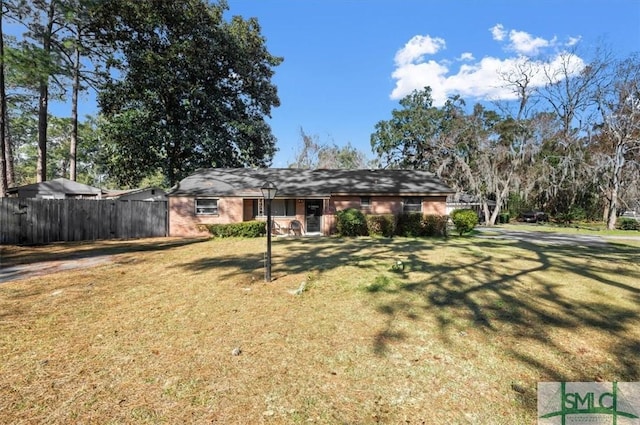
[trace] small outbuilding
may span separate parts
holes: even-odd
[[[102,199],[102,189],[94,187],[64,178],[57,178],[52,180],[11,188],[7,192],[10,197],[28,198],[49,199]]]
[[[150,202],[157,201],[167,201],[166,192],[164,189],[157,187],[150,187],[146,188],[140,188],[128,190],[106,190],[102,198],[124,201],[146,201]]]

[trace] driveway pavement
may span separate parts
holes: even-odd
[[[538,244],[554,245],[603,246],[607,244],[609,240],[635,240],[640,241],[640,236],[607,236],[571,234],[564,234],[531,230],[516,230],[500,227],[482,227],[477,229],[488,233],[477,237],[491,239],[508,239],[521,241]]]
[[[38,276],[42,276],[56,272],[75,269],[85,268],[108,263],[113,261],[113,255],[100,255],[102,256],[82,257],[57,261],[51,261],[28,264],[24,264],[6,267],[0,267],[0,284],[5,282]]]

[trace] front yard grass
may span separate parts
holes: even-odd
[[[640,267],[637,247],[620,243],[604,247],[542,246],[520,241],[453,237],[449,239],[346,239],[330,238],[274,239],[273,283],[263,282],[264,239],[201,240],[169,245],[161,239],[138,248],[130,240],[124,250],[112,249],[113,263],[0,285],[0,423],[174,424],[178,423],[263,424],[530,424],[536,421],[536,383],[542,381],[640,381]],[[20,249],[7,250],[14,262],[20,262]]]

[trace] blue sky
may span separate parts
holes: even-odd
[[[577,48],[574,62],[576,70],[588,59],[594,48],[606,46],[616,57],[622,58],[640,50],[640,0],[261,0],[228,0],[230,16],[257,17],[270,52],[284,58],[273,79],[278,88],[281,106],[273,110],[270,123],[278,148],[272,167],[288,167],[301,145],[300,129],[324,142],[342,146],[349,143],[373,159],[369,140],[377,121],[389,119],[400,98],[416,89],[431,85],[436,106],[442,104],[448,95],[461,94],[469,106],[476,102],[505,97],[499,89],[498,72],[505,71],[521,57],[542,58],[552,63],[559,53]],[[94,95],[85,95],[80,115],[97,113]],[[52,102],[52,114],[68,116],[70,107]]]
[[[559,52],[577,48],[574,63],[578,69],[597,46],[606,46],[619,58],[640,50],[640,0],[509,0],[455,1],[395,0],[229,0],[230,14],[258,18],[270,52],[285,59],[276,70],[274,81],[278,87],[281,106],[274,110],[270,122],[279,150],[274,159],[272,167],[286,167],[292,160],[301,142],[300,129],[324,142],[342,146],[348,142],[372,158],[370,136],[377,121],[389,119],[400,98],[415,89],[431,85],[436,104],[442,103],[447,96],[458,93],[470,104],[483,100],[502,98],[507,94],[498,90],[497,74],[516,62],[518,57],[545,58],[551,65]]]

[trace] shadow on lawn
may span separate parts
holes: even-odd
[[[562,364],[551,364],[515,344],[502,347],[509,356],[538,370],[541,379],[561,381],[592,381],[596,379],[627,381],[640,381],[640,341],[630,337],[632,328],[640,323],[640,310],[605,302],[612,291],[618,296],[640,303],[640,287],[632,286],[617,277],[615,268],[611,264],[637,264],[638,248],[622,245],[582,246],[578,245],[539,245],[531,242],[482,239],[451,240],[433,239],[427,241],[416,239],[355,239],[322,238],[274,241],[273,274],[276,278],[291,274],[306,274],[316,271],[321,272],[344,266],[350,266],[369,271],[373,268],[381,271],[367,287],[367,293],[373,297],[381,295],[378,311],[387,317],[384,325],[371,342],[374,352],[382,356],[389,352],[389,345],[407,338],[395,325],[396,320],[421,320],[421,314],[434,316],[438,324],[437,335],[447,344],[456,344],[450,338],[451,332],[463,321],[486,336],[487,341],[497,337],[537,344],[563,360]],[[588,365],[554,340],[554,330],[581,330],[585,328],[613,336],[617,342],[607,350],[613,361]],[[175,266],[197,271],[215,270],[221,278],[262,272],[263,252],[240,258],[230,255],[218,255],[212,258]],[[563,294],[567,281],[551,281],[549,276],[558,276],[562,279],[578,276],[601,284],[591,296],[569,298]],[[454,257],[449,264],[430,260],[430,253],[449,245],[457,246],[456,256],[465,257],[463,262]],[[640,267],[618,267],[618,273],[626,273],[627,281],[640,281]],[[500,254],[513,247],[512,255],[522,262],[501,264]],[[396,258],[402,258],[403,268],[390,270]],[[585,336],[584,345],[577,350],[589,350],[589,340]]]
[[[11,249],[7,246],[0,246],[2,251],[0,269],[17,265],[38,263],[43,262],[82,259],[127,253],[161,251],[198,243],[209,241],[202,238],[196,239],[146,238],[142,240],[114,240],[56,243],[45,245],[20,247]]]
[[[371,269],[370,259],[387,258],[390,266],[393,258],[399,257],[408,258],[415,251],[425,252],[425,250],[434,249],[440,244],[447,244],[444,240],[434,240],[430,245],[425,245],[424,241],[408,239],[400,241],[388,239],[352,238],[324,238],[283,239],[274,241],[272,254],[273,280],[292,274],[307,274],[313,272],[320,272],[347,265],[365,269]],[[205,259],[200,259],[191,263],[175,265],[192,271],[203,272],[216,269],[220,278],[230,278],[250,274],[262,273],[264,266],[264,252],[240,256],[234,255],[218,255]]]
[[[284,276],[329,271],[349,265],[348,273],[363,273],[353,277],[366,296],[373,299],[376,311],[385,319],[371,340],[371,350],[380,357],[390,356],[397,344],[408,340],[413,323],[442,342],[444,349],[465,358],[464,350],[469,349],[462,338],[473,338],[478,344],[479,356],[491,356],[494,349],[508,363],[524,367],[503,371],[503,381],[519,380],[523,383],[512,391],[519,408],[531,415],[536,411],[536,383],[542,381],[640,381],[640,340],[636,329],[640,323],[640,287],[629,282],[640,282],[637,247],[614,244],[585,245],[575,244],[540,244],[535,241],[453,237],[449,240],[334,238],[280,240],[274,242],[273,274],[276,280]],[[261,252],[242,258],[228,254],[177,266],[199,271],[215,270],[222,279],[249,273],[262,273],[263,256]],[[589,286],[576,295],[567,292],[570,279],[589,281]],[[448,261],[440,252],[451,248]],[[401,266],[393,267],[398,258],[403,262]]]
[[[564,381],[640,381],[640,341],[632,330],[640,324],[640,310],[605,302],[610,297],[623,297],[640,305],[640,288],[618,280],[614,264],[626,263],[636,266],[616,269],[620,273],[626,273],[626,280],[640,282],[640,270],[637,266],[638,248],[620,246],[589,247],[572,245],[545,246],[523,241],[499,243],[500,247],[513,246],[515,256],[519,248],[535,254],[535,258],[524,259],[519,269],[500,268],[498,273],[494,263],[500,260],[492,256],[499,244],[490,240],[476,240],[468,245],[468,254],[475,257],[471,263],[450,265],[442,264],[425,265],[431,272],[427,280],[402,283],[389,290],[396,298],[379,309],[389,315],[388,329],[381,330],[380,335],[388,334],[393,327],[392,318],[403,312],[421,310],[436,317],[439,324],[439,335],[446,344],[456,344],[448,337],[461,326],[461,319],[486,336],[487,340],[502,337],[516,343],[500,347],[513,358],[538,370],[541,380]],[[594,364],[589,364],[579,357],[590,350],[588,337],[575,339],[581,346],[568,348],[554,338],[554,331],[559,329],[581,331],[595,331],[613,337],[616,342],[605,351],[613,358]],[[563,279],[579,276],[601,284],[592,295],[570,298],[560,292],[570,281],[550,281],[550,273]],[[564,360],[558,364],[542,360],[540,353],[528,352],[526,347],[532,342],[544,348],[546,352]],[[378,338],[374,344],[376,352],[384,353],[387,349],[378,345],[386,338]],[[575,257],[587,263],[585,267],[576,265]]]

